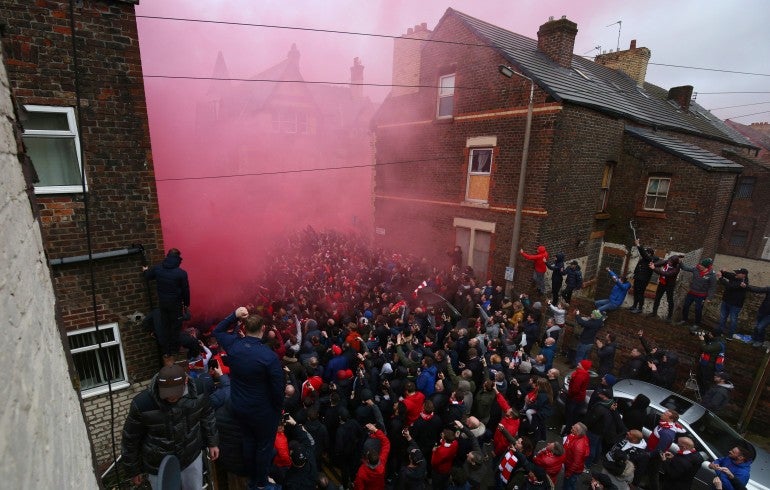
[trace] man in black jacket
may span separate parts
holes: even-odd
[[[695,476],[704,460],[700,454],[695,448],[693,440],[688,437],[680,437],[677,441],[680,450],[676,453],[667,451],[659,455],[663,461],[661,480],[663,490],[677,490],[690,487]]]
[[[190,292],[187,272],[180,268],[182,260],[181,253],[178,249],[172,247],[161,264],[156,265],[151,268],[143,267],[144,277],[148,280],[155,280],[156,284],[159,304],[160,317],[162,325],[162,335],[157,339],[165,356],[175,356],[179,350],[181,328],[185,310],[190,304]]]
[[[654,254],[654,249],[642,247],[638,238],[635,243],[640,255],[639,259],[633,273],[633,293],[634,301],[630,309],[631,313],[640,313],[643,308],[645,297],[645,290],[650,281],[653,272],[649,267],[649,263],[659,260]]]
[[[202,448],[207,447],[212,461],[219,457],[218,435],[214,413],[209,404],[208,396],[197,388],[194,382],[189,383],[184,368],[176,364],[163,367],[150,383],[149,388],[134,397],[122,432],[122,463],[136,486],[142,482],[142,473],[147,473],[153,489],[158,487],[158,471],[163,458],[169,455],[177,456],[181,469],[182,489],[202,489]]]

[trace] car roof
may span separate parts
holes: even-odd
[[[669,390],[646,382],[632,379],[622,379],[613,386],[613,391],[615,395],[624,394],[633,399],[638,394],[643,394],[649,398],[651,404],[676,411],[679,415],[680,420],[689,424],[693,423],[702,417],[706,409],[694,401]]]

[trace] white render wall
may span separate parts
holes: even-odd
[[[3,374],[4,386],[0,404],[0,487],[10,489],[99,489],[93,467],[91,449],[77,394],[71,385],[61,338],[56,324],[54,294],[49,270],[43,248],[40,227],[33,217],[22,174],[12,122],[14,118],[5,66],[0,52],[0,231],[0,345],[4,346],[4,355],[0,357],[0,370]]]

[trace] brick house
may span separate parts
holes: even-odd
[[[719,253],[757,259],[770,259],[770,194],[761,190],[770,188],[770,123],[753,123],[747,126],[727,119],[726,124],[740,133],[759,148],[756,158],[745,158],[738,161],[745,167],[735,186],[729,212],[723,228],[719,246]]]
[[[131,397],[145,386],[158,367],[157,348],[135,319],[135,312],[146,312],[149,304],[148,289],[141,276],[142,247],[154,261],[164,256],[154,175],[134,7],[137,1],[89,0],[84,2],[1,0],[4,19],[2,42],[12,98],[19,109],[24,145],[37,175],[28,179],[36,213],[41,225],[45,252],[51,266],[58,324],[73,367],[72,385],[80,392],[98,464],[111,463],[110,424],[112,420],[118,440]]]
[[[671,251],[688,254],[688,260],[715,253],[735,180],[743,168],[731,155],[747,156],[754,147],[746,139],[690,100],[693,87],[675,87],[668,91],[644,81],[650,51],[632,42],[628,50],[599,56],[594,62],[572,54],[578,25],[564,18],[542,24],[536,41],[449,8],[432,32],[423,23],[395,41],[393,90],[375,116],[376,149],[375,208],[376,238],[383,244],[401,246],[423,254],[442,255],[456,244],[462,246],[465,262],[473,267],[479,279],[502,281],[512,258],[511,247],[515,213],[521,212],[520,248],[531,252],[540,244],[581,262],[586,280],[600,276],[599,289],[609,289],[604,274],[596,275],[606,264],[627,269],[626,248],[633,240],[628,221],[633,220],[642,239],[662,254]],[[522,210],[515,209],[531,83],[520,77],[505,78],[497,71],[504,64],[534,81],[534,103]],[[533,264],[520,258],[514,249],[516,290],[527,290]]]

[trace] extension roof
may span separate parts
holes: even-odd
[[[688,161],[710,172],[726,172],[741,173],[743,166],[725,158],[703,149],[695,145],[678,140],[678,139],[645,129],[629,126],[625,126],[625,132],[638,139],[686,161]]]
[[[454,16],[481,40],[496,50],[512,65],[534,81],[554,99],[592,108],[601,112],[647,125],[694,134],[746,147],[754,148],[742,135],[722,122],[696,103],[692,102],[688,111],[683,110],[679,105],[667,99],[668,91],[646,82],[641,88],[625,73],[600,65],[582,57],[573,55],[571,68],[560,66],[537,48],[537,40],[515,33],[449,8],[443,17]]]

